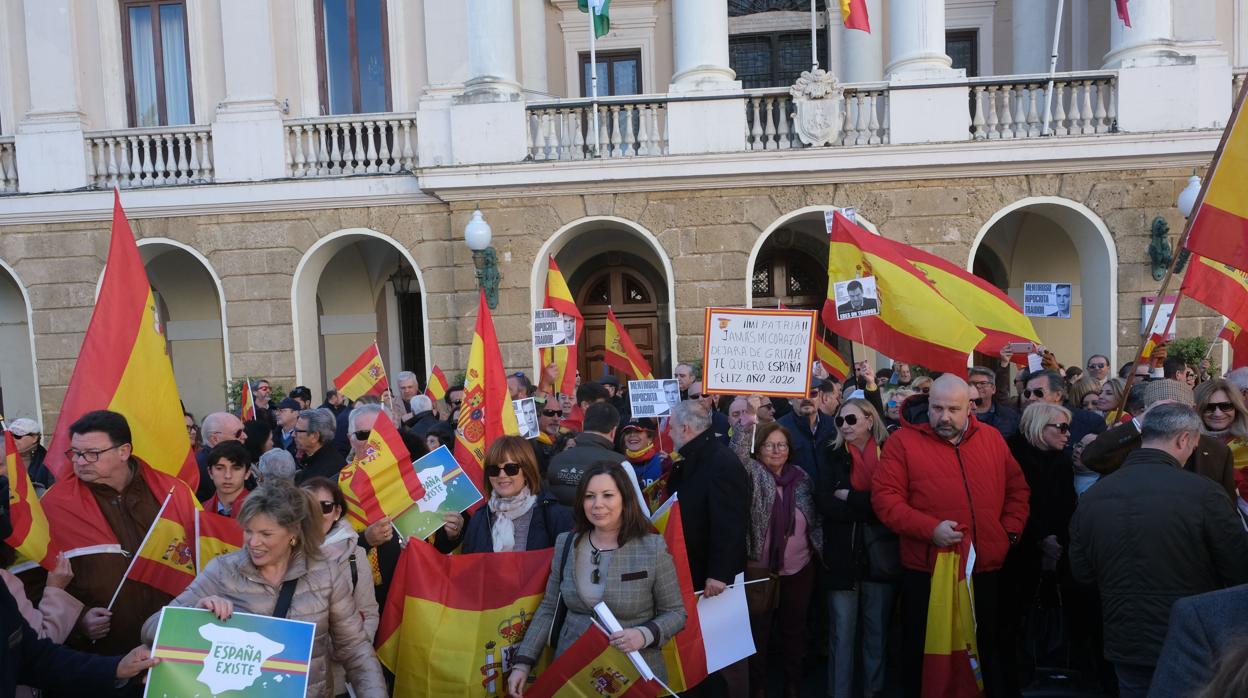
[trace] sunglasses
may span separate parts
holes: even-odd
[[[330,501],[319,501],[320,506],[322,514],[329,514],[333,512],[337,506],[336,502]]]
[[[1217,403],[1210,403],[1205,406],[1203,411],[1206,413],[1211,413],[1215,411],[1220,411],[1224,413],[1234,413],[1234,405],[1230,402],[1219,402]]]
[[[546,417],[562,417],[564,413],[560,410],[542,410],[541,414]]]
[[[484,472],[487,477],[496,477],[500,476],[500,472],[513,477],[520,473],[521,469],[521,465],[514,463],[504,463],[501,467],[496,465],[489,465],[484,468]]]
[[[371,430],[363,430],[354,432],[354,438],[358,441],[367,441],[371,435]]]
[[[1103,363],[1089,363],[1087,368],[1092,369],[1099,370],[1107,367],[1107,364]]]
[[[451,406],[456,407],[460,407],[462,404],[463,400],[459,400],[453,400],[450,402]]]
[[[1044,388],[1038,388],[1036,389],[1024,389],[1022,392],[1022,396],[1025,398],[1029,398],[1033,396],[1038,399],[1045,397],[1045,392]]]
[[[245,432],[245,429],[239,429],[233,433],[233,438],[236,440],[241,440]],[[227,432],[214,431],[209,433],[210,435],[223,434]]]
[[[835,425],[839,428],[847,424],[854,427],[859,421],[857,416],[852,414],[843,416],[837,416],[834,421]]]
[[[688,399],[691,400],[697,400],[702,399],[703,395],[701,394],[692,394],[692,393],[688,395]]]
[[[1047,427],[1052,427],[1057,429],[1060,433],[1065,434],[1069,433],[1070,429],[1069,423],[1064,422],[1062,423],[1051,423],[1044,425]]]

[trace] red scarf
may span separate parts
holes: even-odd
[[[880,447],[872,439],[864,449],[860,450],[852,444],[846,443],[846,447],[852,458],[851,485],[855,490],[870,490],[873,476],[879,461]]]
[[[655,456],[658,451],[657,443],[652,442],[650,446],[640,451],[634,451],[630,449],[626,449],[625,454],[627,459],[634,465],[642,465],[646,464]]]

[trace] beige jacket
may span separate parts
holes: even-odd
[[[344,573],[335,560],[324,558],[312,560],[310,565],[302,556],[296,556],[291,561],[283,581],[299,579],[287,619],[316,623],[307,696],[314,698],[331,698],[334,694],[330,670],[331,658],[344,666],[349,680],[359,698],[386,697],[386,687],[380,665],[374,652],[352,595],[350,575]],[[217,596],[232,601],[236,611],[270,615],[276,606],[280,586],[269,585],[251,562],[245,548],[214,559],[189,587],[171,602],[170,606],[193,607],[204,597]],[[159,618],[157,612],[144,623],[142,636],[145,643],[152,643]]]
[[[339,566],[341,574],[354,584],[353,595],[357,610],[363,622],[366,639],[372,644],[379,624],[379,609],[371,570],[366,551],[358,545],[358,535],[345,519],[340,519],[331,529],[321,550],[328,560],[335,561]],[[334,686],[334,695],[342,695],[346,693],[345,671],[342,664],[335,662],[332,666]],[[352,578],[352,558],[353,554],[355,571]]]
[[[6,570],[0,569],[0,577],[10,593],[16,601],[19,611],[25,620],[36,632],[39,638],[48,639],[57,643],[63,643],[73,628],[83,610],[83,604],[62,589],[45,585],[38,607],[34,606],[27,598],[22,581]],[[28,698],[33,695],[31,688],[18,686],[15,698]]]

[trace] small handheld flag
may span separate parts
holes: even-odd
[[[339,482],[345,493],[349,490],[347,514],[353,526],[360,530],[386,517],[396,518],[425,496],[425,490],[413,467],[410,454],[391,419],[383,412],[378,415],[362,453],[339,474]]]
[[[253,392],[250,379],[246,378],[243,382],[240,397],[240,417],[243,422],[254,420],[256,417],[256,410]]]
[[[449,387],[449,382],[446,376],[440,367],[434,365],[429,376],[426,386],[425,394],[432,402],[436,403],[443,399]]]
[[[339,393],[351,400],[355,400],[364,395],[374,395],[379,396],[386,390],[387,382],[384,368],[376,342],[372,342],[359,357],[334,379],[334,384]]]
[[[653,376],[651,368],[642,355],[623,326],[614,314],[613,309],[609,308],[606,325],[604,343],[604,356],[603,361],[609,366],[638,380],[652,380]]]
[[[18,454],[12,432],[4,431],[5,458],[10,484],[8,504],[12,533],[3,540],[25,558],[32,561],[49,570],[54,568],[59,549],[52,541],[48,520],[26,468]]]

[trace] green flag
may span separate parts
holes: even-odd
[[[593,20],[595,37],[599,38],[607,34],[610,30],[610,22],[608,12],[608,8],[611,0],[578,0],[578,8],[583,12],[593,12]]]

